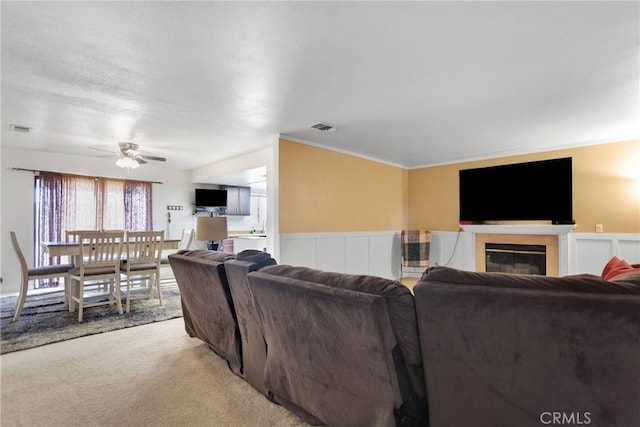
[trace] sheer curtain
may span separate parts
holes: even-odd
[[[139,231],[152,230],[152,185],[148,182],[92,177],[45,172],[41,172],[36,179],[35,194],[35,234],[36,265],[44,266],[60,262],[60,260],[49,258],[39,242],[46,241],[63,241],[66,230],[77,230],[122,229]]]
[[[63,220],[64,216],[63,209],[63,182],[62,177],[59,173],[42,172],[36,179],[35,194],[35,233],[34,233],[36,253],[35,262],[37,266],[44,266],[60,262],[59,257],[52,259],[46,255],[39,242],[46,241],[58,241],[63,240]]]
[[[124,207],[125,217],[124,215],[125,227],[127,230],[138,231],[152,230],[152,184],[148,182],[132,181],[128,180],[124,182]]]
[[[125,224],[125,217],[127,214],[125,208],[125,180],[101,178],[97,181],[96,198],[96,228],[104,230],[120,230],[129,229]],[[140,206],[141,209],[146,209],[146,206]]]
[[[98,207],[96,203],[96,179],[91,177],[87,177],[68,175],[62,175],[63,186],[61,198],[63,202],[62,206],[64,218],[64,223],[60,232],[63,237],[65,231],[70,230],[94,230],[99,228],[96,220]]]

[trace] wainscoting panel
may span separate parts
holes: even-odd
[[[583,238],[577,236],[575,248],[575,272],[588,273],[600,275],[605,264],[611,258],[613,251],[613,245],[611,240]]]
[[[618,245],[618,257],[627,260],[631,264],[636,263],[640,263],[640,240],[630,241],[632,240],[621,240],[623,239],[617,241]]]
[[[280,251],[280,255],[277,261],[280,264],[286,264],[302,266],[306,266],[312,268],[317,268],[317,238],[305,235],[304,236],[288,235],[290,237],[285,240],[281,234]]]
[[[346,270],[346,248],[345,239],[342,237],[321,237],[316,239],[317,245],[317,268],[324,271],[345,272]]]
[[[431,231],[430,264],[432,266],[440,265],[465,270],[473,271],[475,268],[475,262],[473,234],[468,232]]]
[[[614,256],[618,257],[625,260],[631,264],[640,263],[640,235],[636,234],[616,233],[570,233],[569,238],[573,240],[575,249],[570,256],[569,274],[589,273],[597,275],[601,274],[604,267],[609,260]]]
[[[369,274],[376,276],[390,278],[398,278],[400,274],[400,263],[401,255],[399,249],[400,233],[393,233],[386,235],[373,235],[369,236]],[[394,240],[398,241],[397,250],[394,252]]]
[[[345,271],[347,271],[351,274],[368,274],[370,262],[369,245],[369,240],[368,236],[345,236],[345,251],[346,255],[345,264]]]
[[[425,269],[401,270],[400,231],[382,232],[308,233],[280,235],[280,264],[288,264],[352,274],[367,274],[396,279],[402,275],[420,276]],[[614,255],[633,263],[640,263],[640,235],[621,233],[571,233],[567,234],[568,255],[566,259],[561,258],[560,274],[573,274],[588,273],[600,275],[604,266]],[[430,266],[447,265],[454,268],[471,271],[475,270],[474,237],[472,232],[431,231]]]
[[[395,279],[400,277],[400,231],[389,231],[387,232],[302,233],[280,234],[280,256],[279,263],[316,268],[326,271],[331,271],[352,274],[366,274]]]

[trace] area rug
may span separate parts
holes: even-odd
[[[16,323],[11,321],[17,297],[4,297],[0,299],[0,354],[8,353],[84,336],[96,334],[182,317],[179,289],[175,285],[167,289],[163,287],[163,305],[156,299],[132,301],[130,312],[120,315],[115,307],[107,305],[87,308],[83,311],[83,323],[78,323],[77,312],[69,312],[62,298],[58,301],[27,303]]]

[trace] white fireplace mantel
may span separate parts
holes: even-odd
[[[475,253],[476,249],[475,246],[476,235],[485,234],[533,235],[558,235],[558,274],[561,276],[568,274],[569,253],[568,234],[575,228],[575,224],[563,224],[559,225],[545,224],[484,224],[480,225],[470,224],[461,224],[460,226],[465,232],[469,232],[473,234],[472,243],[474,253],[473,257],[476,258]]]
[[[518,234],[541,235],[566,235],[572,231],[575,227],[575,224],[564,224],[560,225],[542,224],[518,225],[510,224],[506,225],[498,224],[484,224],[480,225],[474,224],[461,224],[460,227],[465,231],[486,234]]]

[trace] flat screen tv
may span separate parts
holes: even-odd
[[[549,220],[555,224],[573,224],[572,201],[572,158],[559,158],[556,159],[463,170],[459,170],[459,183],[460,223],[481,223],[491,221],[537,220]]]
[[[227,191],[219,189],[201,189],[195,188],[195,203],[196,207],[200,207],[204,208],[209,207],[227,207]]]

